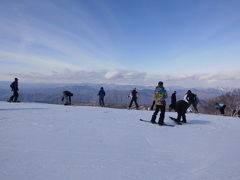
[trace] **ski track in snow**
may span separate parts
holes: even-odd
[[[153,111],[131,110],[81,106],[68,106],[34,103],[12,103],[0,102],[0,180],[17,180],[21,179],[28,180],[77,180],[81,179],[92,180],[181,180],[240,180],[240,174],[238,170],[240,166],[240,159],[239,155],[240,149],[240,118],[235,118],[191,113],[187,114],[187,124],[179,125],[168,119],[168,116],[177,117],[175,112],[166,113],[165,122],[169,124],[174,124],[176,127],[162,127],[149,123],[139,122],[140,118],[148,120],[151,118]]]

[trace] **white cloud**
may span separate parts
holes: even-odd
[[[223,72],[212,74],[203,74],[183,75],[179,76],[161,75],[152,75],[144,73],[133,71],[119,70],[109,71],[105,70],[99,71],[85,71],[83,70],[73,71],[69,69],[65,69],[64,71],[54,71],[50,73],[44,73],[34,72],[23,74],[25,73],[4,73],[0,74],[1,80],[8,80],[14,77],[20,77],[21,81],[30,82],[37,82],[60,83],[109,83],[120,84],[143,85],[152,86],[156,85],[159,80],[163,81],[166,87],[169,86],[180,86],[188,88],[199,87],[225,87],[240,88],[240,71],[233,71]]]
[[[113,79],[119,77],[119,75],[120,75],[118,71],[108,71],[110,72],[106,72],[105,77],[105,78],[109,79]]]

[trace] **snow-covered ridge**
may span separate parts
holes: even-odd
[[[142,111],[80,106],[67,106],[32,103],[14,103],[0,102],[0,180],[7,180],[119,180],[215,180],[236,180],[240,178],[240,154],[240,120],[236,118],[199,114],[187,114],[188,124],[172,127],[162,127],[148,123],[140,122],[138,118],[150,119],[153,112],[149,111]],[[165,123],[174,124],[168,119],[169,115],[176,117],[176,113],[166,113]]]

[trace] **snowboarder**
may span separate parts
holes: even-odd
[[[196,94],[192,93],[191,90],[188,90],[186,94],[185,99],[190,105],[192,105],[196,113],[198,113],[197,105],[199,102],[199,100]]]
[[[131,101],[129,105],[129,109],[131,108],[133,101],[135,103],[137,110],[139,107],[139,106],[137,102],[137,95],[138,91],[137,93],[136,88],[135,88],[131,91],[131,95],[128,96],[131,97]]]
[[[104,87],[101,87],[98,93],[99,99],[99,105],[101,106],[105,106],[104,100],[105,92],[103,88]]]
[[[176,101],[176,92],[175,90],[171,96],[171,104],[169,106],[169,110],[170,112],[173,108],[175,111]]]
[[[224,111],[226,107],[226,105],[222,103],[216,103],[215,106],[215,108],[219,110],[222,115],[226,114],[225,113]]]
[[[155,119],[156,120],[157,115],[159,111],[161,111],[158,123],[160,125],[164,125],[165,111],[166,103],[165,99],[167,98],[167,92],[163,86],[163,82],[160,81],[158,84],[158,85],[155,90],[154,96],[155,104],[156,104],[155,111],[152,116],[151,121],[151,123],[155,124],[156,123]]]
[[[18,78],[15,78],[15,79],[11,84],[10,86],[12,91],[13,91],[13,94],[8,101],[9,102],[19,102],[17,100],[19,96],[18,91],[19,91],[18,86]]]
[[[187,110],[191,104],[190,104],[184,100],[181,100],[177,101],[175,106],[175,110],[177,113],[177,117],[176,121],[178,122],[187,123],[186,119],[186,115],[185,115]],[[181,120],[182,117],[182,122]]]
[[[63,102],[65,98],[65,104],[63,105],[71,105],[71,98],[73,95],[73,93],[69,91],[63,91],[63,95],[62,100]]]

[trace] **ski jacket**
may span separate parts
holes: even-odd
[[[69,91],[63,91],[63,95],[66,96],[74,96],[72,95],[74,94]]]
[[[171,97],[171,104],[175,104],[176,102],[176,93],[173,93]]]
[[[100,89],[99,93],[98,91],[98,96],[102,98],[105,96],[105,91],[102,89]]]
[[[137,93],[138,93],[135,89],[133,90],[132,90],[131,94],[133,99],[136,99],[137,97]]]
[[[167,97],[167,92],[164,87],[161,87],[157,86],[155,90],[154,97],[154,99],[156,103],[156,105],[166,105],[166,101],[165,100]]]
[[[10,88],[11,86],[12,91],[18,91],[19,90],[18,87],[18,83],[19,82],[15,81],[11,83]]]
[[[176,102],[175,110],[176,112],[180,112],[185,113],[189,107],[191,105],[184,100],[180,100]]]
[[[186,99],[189,103],[193,104],[197,104],[196,101],[196,95],[193,93],[189,93],[188,95],[187,93]]]
[[[220,109],[224,107],[225,106],[227,105],[221,103],[217,103],[215,106],[216,109]]]

